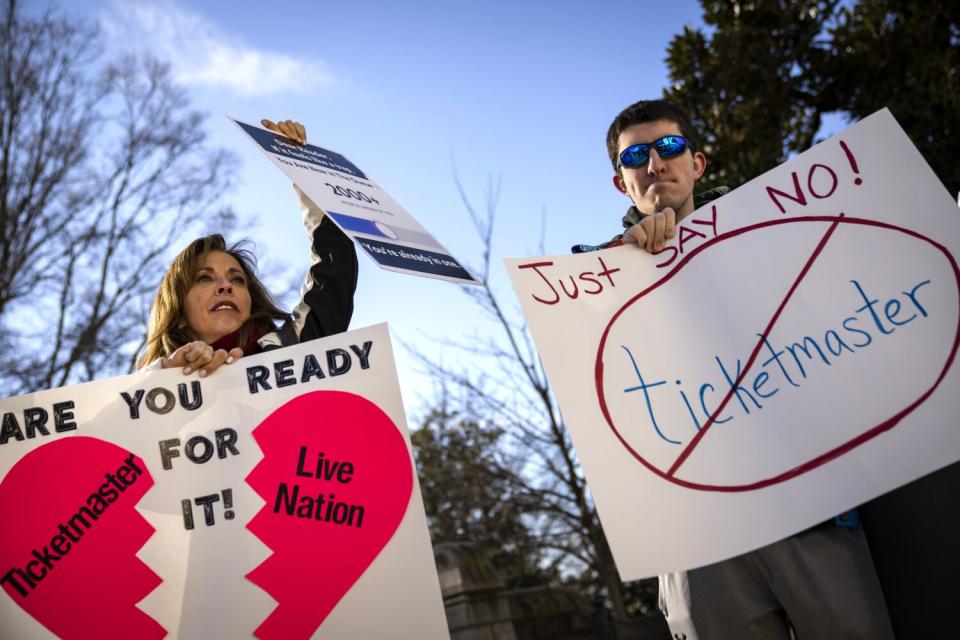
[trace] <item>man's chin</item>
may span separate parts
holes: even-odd
[[[660,211],[667,207],[675,207],[677,199],[676,195],[669,184],[664,183],[653,186],[649,189],[645,200],[651,210]]]

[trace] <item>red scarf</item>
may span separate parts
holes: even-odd
[[[252,330],[245,344],[240,344],[240,333],[242,328],[234,332],[222,337],[210,345],[216,350],[223,349],[228,352],[234,348],[239,347],[242,349],[244,356],[251,355],[262,352],[262,348],[257,341],[265,334],[274,329],[271,323],[260,321],[256,321],[252,326]]]

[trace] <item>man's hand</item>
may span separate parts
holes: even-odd
[[[200,369],[199,377],[204,377],[212,373],[224,364],[232,364],[243,356],[243,350],[236,346],[228,352],[223,349],[215,350],[205,342],[198,340],[184,345],[176,350],[172,355],[160,361],[162,368],[182,367],[185,375]]]
[[[306,145],[306,135],[305,128],[301,123],[290,120],[285,120],[274,123],[268,119],[262,119],[261,124],[268,129],[281,134],[298,144],[302,145]]]
[[[622,240],[626,244],[634,243],[652,253],[656,253],[664,249],[665,241],[674,237],[676,226],[676,218],[674,210],[667,206],[662,211],[645,217],[638,223],[629,228],[622,236]]]

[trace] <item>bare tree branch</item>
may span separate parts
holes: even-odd
[[[7,0],[2,13],[0,57],[0,340],[5,348],[0,359],[6,394],[52,387],[130,370],[143,335],[149,301],[163,272],[164,260],[172,243],[209,222],[229,222],[233,216],[218,204],[229,185],[236,161],[229,153],[206,145],[202,116],[191,109],[183,91],[174,84],[167,66],[148,58],[126,57],[106,65],[100,62],[96,29],[49,11],[37,17],[22,15],[15,0]]]
[[[451,366],[405,345],[427,372],[444,390],[445,412],[455,405],[455,413],[479,429],[498,434],[497,447],[512,454],[514,473],[484,457],[480,463],[486,470],[473,469],[477,477],[512,487],[508,499],[535,506],[526,521],[545,567],[591,575],[608,592],[615,617],[626,617],[624,586],[620,581],[609,548],[553,394],[527,328],[514,306],[509,312],[490,283],[496,210],[500,193],[500,179],[488,178],[483,213],[470,201],[454,167],[454,183],[481,243],[480,268],[472,270],[481,276],[481,287],[461,287],[485,317],[498,329],[498,335],[437,341],[446,349],[458,354]],[[542,228],[540,242],[542,251],[545,232]]]

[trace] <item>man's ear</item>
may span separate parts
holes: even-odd
[[[703,174],[707,165],[707,160],[704,154],[700,152],[695,152],[693,156],[694,163],[695,177],[694,175],[695,180],[700,178]]]
[[[615,187],[618,191],[625,195],[629,195],[627,191],[623,180],[618,171],[613,177],[612,180]]]

